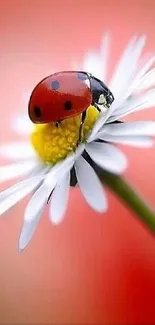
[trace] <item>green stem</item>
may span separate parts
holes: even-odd
[[[126,181],[119,176],[104,171],[99,168],[99,167],[95,165],[93,166],[97,173],[101,181],[105,184],[120,198],[121,198],[126,205],[139,216],[140,220],[144,222],[150,230],[154,233],[155,231],[155,212],[153,212],[150,208],[143,200],[130,186]]]

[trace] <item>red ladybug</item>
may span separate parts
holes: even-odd
[[[84,122],[86,115],[86,111],[89,106],[92,105],[94,106],[100,111],[99,105],[103,105],[110,106],[114,99],[113,95],[104,83],[90,74],[85,72],[79,71],[62,71],[49,76],[42,80],[34,89],[31,95],[28,108],[29,117],[33,123],[40,123],[38,124],[55,122],[57,126],[63,120],[77,115],[82,114],[80,130],[79,131],[79,139],[81,142],[81,136],[82,126]]]

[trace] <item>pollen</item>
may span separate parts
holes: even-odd
[[[38,124],[34,125],[34,128],[31,134],[31,142],[34,149],[39,157],[44,163],[49,164],[54,164],[63,159],[70,153],[76,150],[77,143],[79,136],[79,129],[81,121],[81,115],[77,115],[79,116],[74,117],[64,120],[60,123],[58,127],[56,127],[55,123],[45,124]],[[88,134],[91,130],[93,126],[99,115],[99,113],[95,107],[90,106],[87,110],[86,118],[82,130],[82,142],[85,141]]]

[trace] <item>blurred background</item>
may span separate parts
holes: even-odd
[[[94,324],[98,325],[139,324],[155,324],[155,240],[149,232],[139,221],[111,192],[107,191],[109,200],[109,211],[104,215],[99,215],[95,213],[88,207],[79,191],[74,189],[71,194],[68,210],[64,220],[59,226],[51,225],[46,211],[36,232],[28,247],[22,253],[18,253],[18,241],[23,219],[23,214],[28,198],[0,218],[0,324],[33,325],[47,324],[76,325]],[[50,0],[0,0],[0,144],[19,139],[19,135],[15,134],[11,128],[10,121],[13,116],[21,113],[27,109],[25,99],[26,95],[40,79],[53,72],[68,69],[82,62],[83,57],[90,48],[98,49],[104,32],[110,31],[112,38],[112,47],[109,59],[109,72],[110,74],[120,54],[130,37],[136,33],[146,33],[148,37],[146,51],[155,51],[155,4],[153,0],[116,1],[112,0],[93,0],[89,1],[77,0],[54,1]],[[155,149],[141,149],[121,147],[128,156],[129,164],[125,177],[144,197],[155,209]],[[135,119],[155,120],[155,108],[134,115]],[[12,183],[8,183],[0,186],[1,190]],[[1,165],[8,162],[1,160]]]

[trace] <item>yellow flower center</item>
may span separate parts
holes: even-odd
[[[31,135],[31,142],[33,147],[42,161],[47,164],[54,164],[63,159],[71,152],[75,150],[76,148],[79,135],[79,129],[81,121],[81,115],[71,118],[65,120],[60,123],[58,127],[55,126],[55,123],[34,125],[34,129]],[[87,113],[85,121],[83,125],[82,137],[82,141],[84,142],[88,134],[91,130],[94,124],[98,117],[99,113],[95,107],[91,106],[87,109]]]

